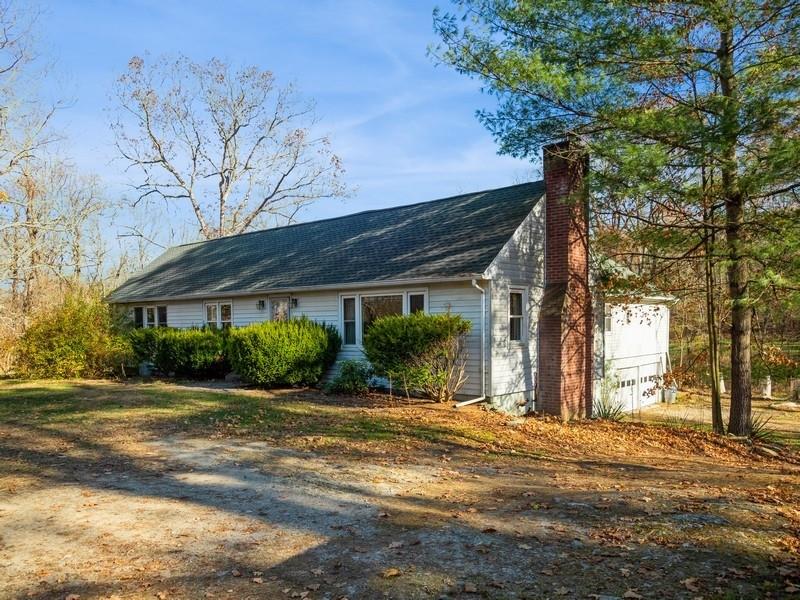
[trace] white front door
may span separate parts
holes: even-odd
[[[271,312],[270,316],[272,321],[288,321],[290,314],[290,299],[287,297],[275,297],[270,299],[270,307]]]

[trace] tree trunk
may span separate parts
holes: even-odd
[[[736,148],[740,132],[738,103],[734,68],[733,45],[733,25],[730,21],[720,32],[720,44],[718,52],[720,89],[725,100],[720,122],[721,140],[724,149],[721,170],[722,189],[726,212],[726,238],[728,250],[728,287],[731,304],[731,400],[729,424],[729,432],[738,435],[749,435],[751,426],[751,365],[750,348],[751,326],[751,309],[748,297],[748,271],[743,249],[744,241],[744,197],[739,186]]]
[[[719,341],[718,335],[715,287],[714,267],[707,242],[705,259],[706,293],[706,320],[709,354],[709,370],[710,374],[712,425],[714,433],[725,434],[725,428],[722,416],[720,381]]]
[[[726,233],[729,249],[728,288],[732,303],[731,320],[731,400],[729,424],[729,431],[736,435],[749,435],[751,428],[751,396],[752,392],[751,369],[751,346],[752,312],[748,297],[748,279],[747,266],[741,252],[741,233],[743,218],[742,200],[728,199],[726,214],[727,220]]]
[[[715,264],[714,263],[716,248],[716,234],[715,211],[713,207],[713,201],[709,200],[707,193],[713,185],[707,168],[702,169],[702,183],[704,191],[704,218],[703,239],[706,311],[706,326],[707,330],[709,370],[710,375],[712,426],[714,432],[721,435],[725,434],[725,426],[722,416],[721,393],[720,381],[719,332],[717,313]]]

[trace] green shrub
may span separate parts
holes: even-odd
[[[131,349],[124,331],[126,324],[124,319],[100,299],[92,296],[68,295],[61,305],[39,315],[27,329],[19,341],[16,354],[18,372],[23,377],[46,378],[104,377],[120,374],[131,358]]]
[[[364,361],[349,359],[341,362],[338,373],[329,383],[326,387],[326,391],[330,393],[349,395],[365,395],[369,390],[369,383],[373,376],[373,371],[371,365]]]
[[[128,335],[135,359],[139,362],[151,363],[163,375],[201,379],[223,377],[230,369],[225,356],[225,343],[224,332],[210,329],[181,329],[160,327],[158,328],[140,328],[131,330]]]
[[[434,315],[415,313],[410,315],[382,317],[372,324],[364,339],[364,353],[377,374],[400,382],[406,390],[418,390],[437,401],[450,401],[466,381],[464,340],[471,327],[470,322],[459,315],[444,314]]]
[[[307,385],[316,384],[333,363],[341,345],[341,340],[337,331],[334,327],[303,318],[286,321],[271,321],[230,330],[228,334],[227,355],[234,370],[245,380],[264,387]]]
[[[134,358],[137,363],[145,362],[154,364],[156,360],[156,355],[158,348],[158,343],[165,330],[164,328],[137,328],[129,330],[128,337]]]
[[[230,370],[224,354],[225,341],[222,333],[212,329],[184,329],[160,328],[157,340],[154,365],[162,374],[182,377],[202,379],[209,378],[221,378]]]

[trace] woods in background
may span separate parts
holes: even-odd
[[[8,1],[0,4],[0,175],[0,373],[13,368],[14,349],[18,339],[39,314],[61,303],[67,295],[85,293],[96,296],[115,284],[131,270],[141,266],[130,247],[118,248],[108,226],[120,204],[120,199],[110,199],[96,176],[78,172],[64,151],[57,121],[64,104],[48,104],[33,94],[35,79],[47,73],[32,45],[37,15],[23,5]]]

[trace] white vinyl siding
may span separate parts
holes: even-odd
[[[481,339],[481,293],[468,282],[463,283],[431,285],[428,291],[429,313],[434,314],[444,314],[448,312],[460,315],[470,321],[472,326],[467,338],[465,347],[467,355],[466,371],[468,378],[460,393],[463,397],[475,397],[481,395],[481,378],[480,374],[481,358],[481,351],[480,347]],[[488,351],[487,347],[486,363],[486,377],[488,382],[490,369]],[[487,300],[487,318],[489,311],[489,304]],[[487,346],[490,340],[487,334]]]
[[[487,276],[491,278],[491,382],[489,394],[495,398],[498,407],[515,412],[523,412],[518,402],[530,401],[534,397],[538,364],[538,318],[544,290],[544,244],[545,240],[544,199],[536,205],[501,251],[487,271]],[[520,341],[510,341],[510,295],[511,291],[523,293],[523,329]]]

